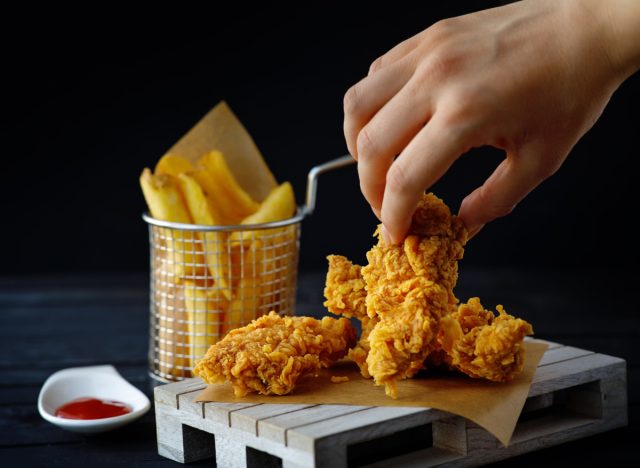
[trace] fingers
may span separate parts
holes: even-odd
[[[378,111],[388,101],[403,87],[412,75],[412,71],[409,65],[400,61],[362,80],[348,90],[344,98],[344,133],[349,152],[357,159],[358,157],[356,140],[361,129]]]
[[[405,87],[388,102],[378,112],[360,132],[357,138],[358,168],[361,189],[363,194],[376,214],[380,215],[386,182],[386,175],[394,159],[411,141],[430,119],[431,115],[431,99],[427,91],[421,91],[416,80],[411,80]]]
[[[399,243],[405,237],[418,202],[427,188],[437,181],[460,155],[468,150],[467,135],[459,130],[444,125],[443,119],[436,113],[426,126],[422,129],[393,163],[387,173],[381,213],[383,223],[392,242]]]
[[[520,201],[538,185],[555,171],[556,167],[548,164],[544,161],[554,160],[563,158],[544,158],[543,155],[532,149],[524,149],[516,156],[508,156],[496,169],[483,185],[475,190],[463,200],[460,208],[459,215],[472,237],[487,223],[510,213]]]
[[[420,43],[420,39],[424,32],[422,32],[398,44],[374,61],[370,66],[368,74],[369,76],[405,57],[408,54],[414,50]]]

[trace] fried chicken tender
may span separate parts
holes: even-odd
[[[463,256],[468,233],[462,223],[439,198],[432,194],[425,194],[414,213],[409,233],[400,245],[387,245],[381,238],[379,228],[375,233],[379,241],[367,254],[368,265],[361,267],[340,256],[330,256],[325,293],[325,305],[331,312],[362,319],[363,331],[357,346],[349,352],[349,357],[357,363],[363,376],[372,377],[377,385],[384,385],[386,394],[397,397],[396,381],[414,376],[426,363],[445,363],[472,376],[488,378],[492,380],[508,380],[522,369],[522,338],[532,332],[530,324],[502,313],[498,319],[490,312],[478,308],[474,299],[457,309],[458,300],[453,292],[458,276],[458,262]],[[463,326],[471,315],[472,310],[480,328],[467,330]],[[364,318],[362,307],[363,299],[366,313]],[[457,324],[463,332],[458,333]]]
[[[459,305],[457,311],[441,320],[437,341],[445,352],[445,362],[456,369],[472,377],[501,382],[510,380],[522,371],[524,364],[523,338],[533,333],[531,325],[525,321],[507,314],[501,305],[496,306],[499,313],[497,317],[490,311],[484,309],[478,297],[469,299],[468,303]]]
[[[260,317],[244,327],[232,330],[219,342],[211,346],[204,357],[196,363],[193,373],[208,383],[231,382],[236,396],[241,397],[251,392],[256,392],[266,395],[285,395],[292,391],[300,377],[327,367],[346,355],[349,348],[354,347],[357,333],[347,318],[336,319],[328,317],[318,320],[308,317],[281,317],[272,311],[268,315]]]
[[[367,292],[366,303],[368,317],[379,317],[379,322],[369,333],[370,351],[367,358],[368,371],[378,385],[385,385],[385,392],[395,398],[397,380],[412,377],[424,366],[424,361],[438,344],[434,341],[440,319],[451,312],[457,301],[453,293],[458,274],[457,261],[463,256],[463,247],[467,237],[465,228],[460,220],[451,214],[447,206],[433,194],[423,196],[413,217],[409,234],[401,245],[387,245],[377,230],[378,242],[367,254],[368,265],[361,269]]]
[[[349,350],[348,357],[358,365],[364,378],[370,378],[366,360],[370,349],[368,337],[370,332],[379,321],[377,317],[371,318],[367,316],[365,301],[367,294],[365,288],[365,282],[362,277],[360,265],[355,265],[344,256],[334,255],[327,256],[329,266],[324,294],[326,299],[324,305],[332,313],[350,318],[355,317],[361,321],[362,333],[356,346]]]

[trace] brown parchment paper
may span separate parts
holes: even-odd
[[[356,365],[349,360],[342,360],[334,366],[319,373],[318,377],[306,376],[301,379],[292,394],[283,396],[268,396],[251,394],[241,398],[235,397],[230,384],[210,385],[198,395],[196,401],[203,402],[259,403],[272,404],[335,404],[377,406],[429,407],[449,412],[473,421],[487,430],[506,446],[509,442],[526,399],[537,367],[548,346],[542,342],[533,340],[525,342],[525,368],[517,378],[507,383],[496,383],[455,374],[437,374],[398,382],[398,399],[386,397],[383,387],[375,386],[371,380],[362,378]],[[349,381],[342,383],[331,383],[329,377],[333,376],[348,376]]]
[[[184,157],[194,163],[204,154],[214,150],[221,151],[229,168],[240,185],[253,199],[259,202],[263,201],[266,197],[277,184],[276,180],[268,167],[254,141],[245,128],[225,102],[221,101],[211,110],[167,152]]]

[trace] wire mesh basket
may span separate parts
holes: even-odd
[[[150,263],[150,329],[149,362],[150,375],[159,381],[175,381],[190,377],[195,362],[202,357],[210,346],[222,338],[229,330],[246,325],[252,320],[273,310],[282,315],[294,315],[301,228],[301,221],[314,210],[317,190],[317,178],[321,173],[353,163],[351,156],[345,156],[312,168],[308,175],[306,202],[293,217],[285,220],[263,224],[232,226],[213,226],[177,223],[158,220],[145,213],[143,217],[149,227]]]

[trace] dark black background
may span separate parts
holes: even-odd
[[[218,2],[207,5],[215,12],[173,5],[165,11],[157,7],[141,13],[93,4],[66,12],[60,4],[13,13],[4,5],[0,33],[2,177],[0,184],[1,227],[0,288],[0,374],[0,459],[29,466],[118,466],[171,464],[157,455],[152,413],[120,434],[85,439],[59,430],[38,417],[35,403],[40,386],[53,371],[66,367],[112,362],[125,377],[147,392],[148,252],[146,227],[140,216],[146,207],[137,180],[143,167],[150,166],[216,102],[226,99],[254,137],[279,180],[291,179],[301,202],[308,168],[346,152],[342,134],[342,97],[347,88],[365,75],[372,60],[399,42],[442,18],[500,4],[496,1],[391,1],[383,9],[370,2],[315,3],[305,8],[245,5],[223,10]],[[532,194],[509,216],[490,224],[468,245],[457,294],[463,300],[478,293],[489,308],[498,303],[534,324],[537,337],[624,358],[628,367],[630,427],[504,462],[505,466],[638,465],[639,314],[630,299],[638,283],[635,231],[637,194],[640,74],[624,83],[593,130],[579,143],[560,171]],[[317,212],[303,223],[301,267],[308,270],[325,268],[324,255],[343,252],[362,262],[376,220],[360,195],[354,167],[322,178]],[[501,159],[499,151],[481,149],[464,156],[434,189],[456,210],[464,195],[481,183]],[[300,275],[298,312],[322,313],[322,271]]]
[[[248,128],[278,179],[293,182],[300,203],[303,198],[307,170],[316,164],[346,153],[342,132],[342,97],[347,88],[366,74],[369,64],[392,46],[442,18],[501,3],[487,2],[390,2],[383,9],[367,3],[350,7],[324,2],[302,8],[240,6],[211,13],[197,10],[148,11],[141,15],[128,11],[80,12],[82,20],[48,17],[44,11],[35,19],[27,15],[5,18],[25,26],[3,34],[4,97],[2,131],[4,169],[0,191],[3,208],[3,257],[0,274],[101,271],[146,271],[148,258],[146,226],[139,216],[146,208],[137,181],[143,167],[150,166],[213,105],[224,98]],[[538,267],[552,269],[576,267],[634,268],[638,257],[633,227],[636,209],[640,76],[633,76],[618,90],[599,122],[580,142],[560,171],[531,195],[511,215],[488,226],[467,248],[466,265]],[[362,261],[376,221],[360,194],[354,167],[321,178],[317,213],[303,223],[301,267],[305,269],[322,268],[327,253],[344,253]],[[496,150],[479,148],[464,156],[433,189],[456,210],[463,197],[483,181],[503,156]]]

